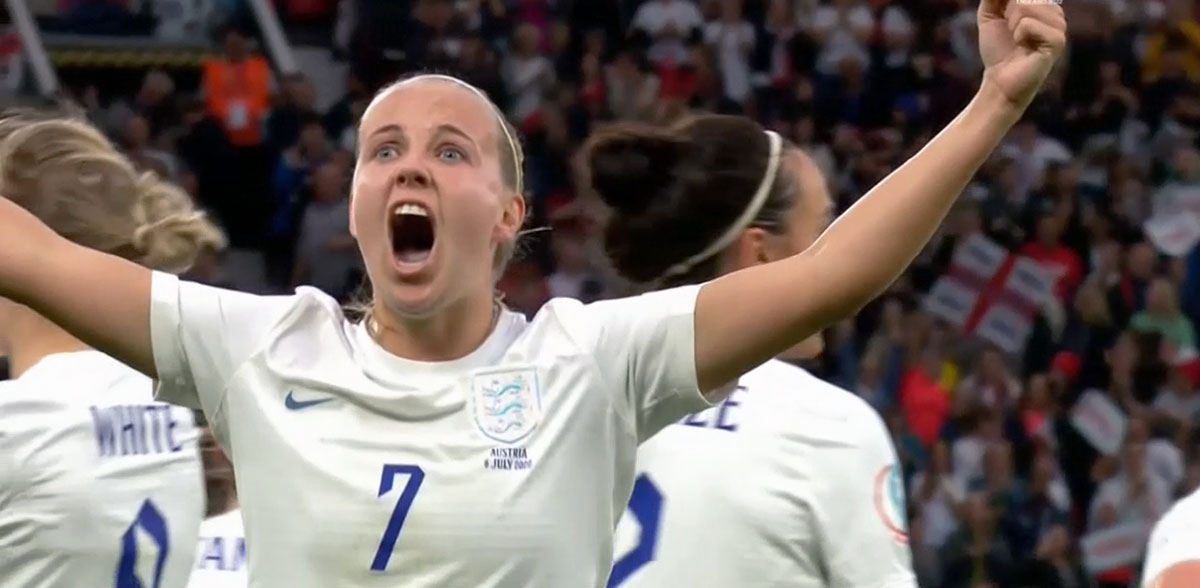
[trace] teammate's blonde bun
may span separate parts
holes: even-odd
[[[177,186],[160,180],[150,172],[139,177],[136,201],[133,210],[133,217],[138,224],[132,234],[131,243],[140,256],[136,261],[145,266],[173,273],[182,273],[194,264],[198,255],[206,249],[219,249],[225,246],[223,235],[207,218],[205,214],[193,207],[189,197]]]
[[[96,129],[75,115],[23,109],[0,112],[0,194],[21,205],[66,238],[81,245],[117,255],[153,269],[177,273],[187,270],[204,250],[224,247],[223,236],[182,190],[150,173],[141,173]]]

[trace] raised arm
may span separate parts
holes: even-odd
[[[31,308],[85,342],[150,376],[155,377],[150,331],[151,270],[129,261],[77,245],[58,235],[30,213],[5,198],[0,197],[0,296]]]
[[[784,260],[739,271],[704,285],[697,298],[695,313],[695,353],[697,377],[702,390],[714,390],[821,329],[855,312],[891,284],[925,245],[967,183],[1032,100],[1064,46],[1066,25],[1060,6],[1047,3],[1019,3],[1015,0],[983,0],[979,12],[980,48],[986,68],[982,87],[965,110],[917,154],[864,196],[803,253]]]

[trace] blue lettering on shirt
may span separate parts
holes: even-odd
[[[116,457],[179,452],[183,447],[175,440],[175,431],[178,423],[170,406],[165,404],[147,404],[143,405],[122,405],[90,408],[98,450],[101,457]]]

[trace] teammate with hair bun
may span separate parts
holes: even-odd
[[[617,529],[616,558],[608,586],[626,588],[777,586],[786,577],[788,586],[843,588],[916,588],[907,539],[902,473],[885,425],[874,410],[860,398],[780,360],[771,360],[741,376],[723,402],[668,427],[638,449],[638,472],[629,508]],[[833,205],[820,170],[802,151],[745,117],[702,115],[666,129],[623,123],[596,134],[583,149],[584,185],[614,208],[605,235],[605,248],[616,271],[640,287],[669,288],[708,282],[724,274],[786,259],[806,250],[830,223]],[[822,351],[822,335],[815,334],[790,351],[793,357],[813,357]]]
[[[840,219],[804,254],[737,272],[712,282],[591,304],[554,299],[529,321],[498,304],[493,289],[525,219],[521,153],[515,132],[481,91],[453,77],[424,75],[404,80],[378,94],[361,117],[349,228],[358,243],[375,297],[364,320],[351,321],[331,297],[303,287],[293,296],[262,297],[189,283],[68,242],[19,207],[0,199],[0,295],[31,306],[84,340],[159,379],[158,398],[203,409],[235,468],[248,545],[250,585],[260,588],[351,586],[603,587],[612,563],[612,533],[633,487],[636,447],[663,427],[724,398],[727,383],[852,312],[886,287],[920,250],[975,170],[1024,111],[1063,47],[1065,24],[1058,6],[984,0],[980,30],[987,75],[977,98],[926,149]],[[90,291],[84,300],[62,289]]]
[[[24,588],[129,587],[180,588],[187,585],[205,501],[196,428],[190,410],[154,402],[151,379],[86,345],[31,308],[0,297],[0,354],[10,356],[13,380],[0,383],[0,582]],[[0,112],[0,193],[25,208],[66,240],[161,272],[186,271],[203,249],[223,247],[223,237],[181,190],[150,175],[139,175],[99,132],[79,120],[30,111]],[[56,285],[91,314],[107,312],[91,298],[90,283],[68,280]]]

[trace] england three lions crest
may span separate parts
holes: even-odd
[[[528,436],[537,426],[541,417],[540,391],[538,385],[536,369],[532,368],[522,368],[488,372],[475,375],[472,382],[472,408],[474,421],[479,430],[489,438],[502,443],[514,443]]]

